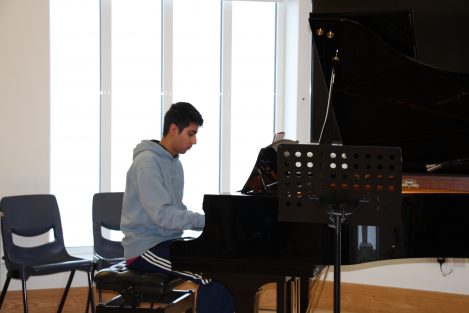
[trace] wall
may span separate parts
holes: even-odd
[[[0,156],[0,195],[5,195],[20,192],[47,192],[49,185],[49,78],[48,15],[47,0],[35,1],[22,0],[18,1],[0,0],[0,40],[1,44],[0,55],[0,118],[1,129],[0,133],[2,152]]]

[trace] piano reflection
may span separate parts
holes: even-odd
[[[469,173],[467,162],[469,155],[469,75],[442,70],[419,62],[414,47],[410,11],[359,14],[310,14],[310,20],[314,49],[313,94],[322,95],[330,94],[330,110],[321,139],[322,144],[401,147],[402,151],[402,205],[394,209],[399,213],[402,223],[394,227],[370,225],[344,225],[342,232],[342,265],[392,259],[437,257],[469,258]],[[224,283],[233,292],[236,313],[254,312],[254,294],[264,283],[277,282],[277,312],[289,312],[285,285],[286,277],[312,277],[325,265],[334,264],[334,233],[326,224],[286,222],[279,221],[277,195],[273,192],[256,194],[216,194],[204,196],[203,207],[206,217],[206,227],[196,240],[174,242],[171,252],[174,269],[195,271]],[[302,279],[300,311],[306,312],[307,279]],[[329,87],[332,65],[336,71],[335,85],[329,91]],[[325,112],[326,101],[313,104]],[[336,53],[341,62],[332,61]]]

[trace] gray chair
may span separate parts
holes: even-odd
[[[25,313],[28,312],[26,280],[31,276],[45,275],[65,272],[70,272],[57,312],[61,312],[63,307],[72,281],[76,271],[82,271],[87,273],[89,293],[87,308],[90,304],[94,313],[94,301],[92,283],[92,260],[70,256],[65,247],[59,209],[55,196],[50,194],[39,194],[37,195],[24,195],[3,197],[0,203],[0,209],[2,213],[1,222],[1,230],[5,262],[7,273],[5,283],[0,298],[0,309],[2,305],[11,279],[20,279],[22,283],[23,305]],[[53,229],[53,241],[32,247],[25,247],[14,244],[14,235],[25,237],[36,237],[47,233]]]
[[[94,255],[93,259],[94,263],[93,272],[93,277],[95,271],[98,271],[107,268],[124,260],[124,251],[120,241],[116,241],[104,236],[103,235],[103,231],[120,231],[120,225],[123,196],[123,192],[104,192],[100,193],[96,193],[93,197],[92,206],[92,221],[93,229],[94,251]],[[102,302],[102,290],[98,288],[99,302]]]
[[[92,211],[93,232],[94,248],[94,258],[97,271],[120,262],[124,259],[124,252],[120,240],[113,240],[103,236],[103,230],[116,231],[116,232],[120,231],[120,225],[123,196],[123,192],[105,192],[101,193],[97,193],[93,196]]]

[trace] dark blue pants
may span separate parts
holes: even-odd
[[[231,294],[227,288],[221,283],[208,279],[194,273],[173,271],[171,267],[170,254],[170,245],[172,240],[160,243],[148,250],[143,254],[129,264],[128,267],[132,269],[149,272],[157,272],[164,273],[183,278],[192,281],[198,285],[196,311],[198,313],[234,313],[234,308],[233,299]]]

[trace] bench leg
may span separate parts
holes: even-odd
[[[122,294],[111,299],[105,303],[101,303],[96,306],[96,313],[122,313],[137,312],[142,313],[146,312],[150,313],[182,313],[180,312],[192,313],[194,308],[195,298],[195,293],[192,291],[179,291],[175,290],[167,294],[158,297],[138,294],[132,294],[131,299]],[[141,303],[151,303],[151,307],[140,307]],[[136,301],[132,298],[138,298],[139,300],[137,305],[132,305]],[[158,307],[153,307],[153,303],[162,304]]]

